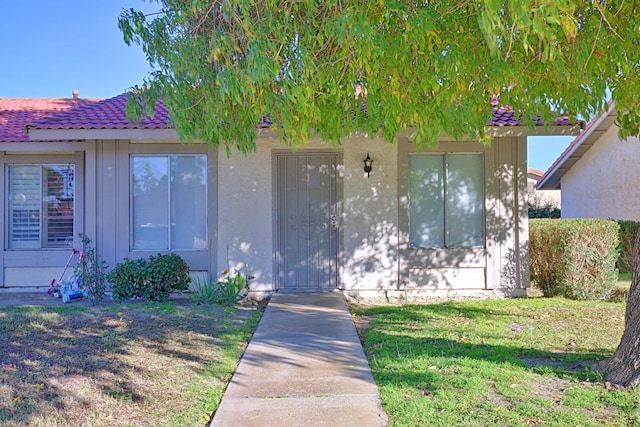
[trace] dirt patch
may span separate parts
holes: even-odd
[[[564,361],[551,358],[539,357],[526,357],[524,356],[517,359],[521,360],[529,369],[544,368],[549,368],[556,372],[574,374],[583,372],[588,369],[598,361],[596,360],[584,360],[569,362]]]
[[[47,307],[58,306],[70,306],[91,307],[91,302],[87,299],[82,298],[71,301],[65,304],[61,298],[56,298],[46,293],[46,291],[40,292],[0,292],[0,307],[5,306],[13,306],[17,307],[28,306],[43,306]],[[191,298],[189,294],[180,294],[176,293],[171,295],[166,302],[179,305],[191,305]],[[108,307],[120,305],[120,303],[114,301],[110,294],[106,294],[100,306],[104,307]],[[134,302],[145,302],[143,299],[126,301],[129,303]]]
[[[539,397],[552,402],[559,403],[561,400],[562,393],[574,382],[572,380],[560,378],[552,376],[541,376],[531,383],[531,396]]]
[[[358,331],[363,331],[371,328],[372,324],[380,315],[364,316],[366,315],[351,315],[355,326]]]

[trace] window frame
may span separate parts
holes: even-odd
[[[407,159],[406,186],[407,208],[407,230],[408,248],[412,250],[464,250],[485,249],[487,246],[487,199],[486,176],[486,155],[484,151],[431,151],[429,152],[409,152]],[[482,193],[481,197],[482,209],[482,216],[481,245],[459,246],[450,244],[451,232],[449,224],[450,205],[448,196],[450,161],[450,156],[460,156],[463,155],[477,155],[480,159],[480,163],[482,179]],[[443,230],[443,239],[444,241],[442,246],[435,245],[425,246],[415,244],[411,240],[411,211],[412,207],[411,200],[411,157],[428,156],[441,158],[442,170],[442,180],[441,184],[443,207],[443,216],[441,226]]]
[[[73,154],[59,154],[36,156],[29,154],[7,154],[2,156],[2,164],[3,168],[2,179],[3,191],[5,195],[3,207],[4,225],[3,230],[4,235],[3,242],[4,251],[22,253],[31,251],[35,252],[52,251],[67,251],[76,245],[78,232],[83,226],[82,212],[78,212],[78,207],[83,206],[84,199],[82,195],[84,174],[82,159],[84,154],[80,152]],[[39,245],[35,247],[11,247],[10,200],[10,184],[9,173],[10,167],[35,166],[39,167],[39,194],[41,198],[39,206],[40,211],[39,226]],[[43,168],[52,165],[70,165],[74,168],[73,189],[73,203],[72,232],[70,245],[50,246],[45,246],[47,228],[46,219],[46,210],[44,199],[44,193]]]
[[[154,253],[171,252],[202,253],[210,251],[210,240],[208,237],[210,232],[209,215],[210,192],[209,169],[210,155],[206,152],[179,152],[181,153],[154,151],[150,152],[144,151],[131,151],[128,155],[128,187],[129,193],[128,226],[129,230],[128,237],[128,252],[139,254],[154,252]],[[204,194],[205,198],[205,215],[204,219],[205,233],[205,245],[201,248],[172,248],[172,230],[171,203],[172,192],[171,187],[171,162],[173,157],[203,157],[205,161],[205,175],[204,179],[206,187]],[[134,248],[134,170],[133,166],[135,157],[150,158],[148,157],[162,158],[166,160],[167,168],[167,212],[168,216],[167,239],[167,248]]]

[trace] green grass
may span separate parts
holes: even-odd
[[[492,425],[505,426],[556,425],[563,426],[640,425],[640,393],[636,391],[605,389],[599,376],[590,369],[595,362],[611,354],[618,343],[623,327],[624,305],[619,303],[576,302],[563,299],[538,298],[482,301],[389,307],[355,308],[356,317],[373,319],[371,328],[359,330],[391,426],[449,426],[454,425],[485,426]]]
[[[619,280],[618,279],[619,284],[627,286],[627,287],[631,285],[630,284],[632,279],[632,273],[628,272],[630,273],[620,273],[618,274]]]
[[[0,307],[0,422],[3,426],[40,425],[74,426],[79,425],[143,426],[148,425],[179,426],[204,424],[207,417],[217,408],[223,392],[259,319],[260,313],[255,309],[217,306],[199,307],[184,301],[180,303],[123,304],[105,307],[87,307],[69,305],[49,306]]]
[[[609,297],[609,300],[613,302],[626,302],[632,278],[632,273],[618,273],[618,280]]]

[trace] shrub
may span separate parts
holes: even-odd
[[[79,236],[82,240],[83,248],[82,255],[79,262],[78,268],[83,287],[86,289],[89,299],[92,305],[99,305],[102,301],[104,297],[106,288],[105,284],[106,270],[107,266],[105,261],[99,261],[91,240],[85,233],[80,233]]]
[[[556,218],[556,219],[561,217],[561,211],[559,207],[549,200],[545,200],[543,196],[539,193],[534,193],[529,195],[528,208],[528,214],[529,218]]]
[[[114,269],[107,274],[107,280],[111,283],[112,295],[115,301],[119,302],[131,298],[143,296],[143,272],[146,267],[146,260],[141,258],[133,260],[126,258],[122,262],[117,264]]]
[[[557,219],[561,217],[561,212],[560,208],[554,207],[533,207],[529,204],[528,210],[528,214],[529,218],[552,218]]]
[[[534,283],[543,293],[546,297],[556,296],[562,293],[558,278],[558,273],[561,269],[562,255],[562,247],[560,244],[560,232],[559,227],[547,220],[530,220],[530,227],[529,245],[530,251],[530,273],[531,279]]]
[[[615,287],[612,291],[607,299],[607,301],[612,302],[625,302],[628,300],[629,288]]]
[[[195,285],[192,289],[192,299],[197,304],[232,304],[238,302],[242,297],[252,276],[245,277],[238,271],[233,275],[228,274],[226,269],[221,278],[215,283],[211,283],[205,280],[197,279]]]
[[[593,219],[572,219],[558,220],[539,219],[530,221],[530,241],[531,277],[535,285],[540,288],[545,296],[561,295],[568,298],[580,300],[595,299],[599,300],[606,299],[615,285],[617,278],[615,263],[617,259],[618,235],[618,224],[613,221]]]
[[[639,227],[640,227],[640,222],[632,221],[620,220],[618,221],[619,229],[619,257],[617,261],[616,266],[621,273],[628,273],[632,271],[632,267],[633,259],[635,238]]]
[[[194,303],[199,304],[219,304],[216,284],[204,279],[198,277],[194,281],[193,285],[191,287],[191,297]]]
[[[173,253],[166,255],[159,254],[155,256],[151,256],[147,259],[139,259],[133,260],[125,258],[123,262],[119,264],[107,275],[107,279],[112,285],[113,298],[119,302],[129,298],[140,297],[153,301],[161,302],[167,299],[171,292],[188,290],[191,279],[189,275],[189,267],[179,255]]]
[[[189,268],[185,261],[176,253],[166,254],[167,255],[159,254],[156,256],[150,256],[147,263],[145,271],[143,296],[149,300],[161,302],[168,298],[171,292],[178,291],[185,291],[189,289],[189,284],[191,280],[189,273]]]

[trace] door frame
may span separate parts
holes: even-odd
[[[339,290],[343,290],[344,242],[344,193],[343,189],[344,167],[342,150],[338,151],[327,149],[303,149],[294,151],[285,149],[273,149],[272,154],[272,233],[273,249],[272,253],[273,289],[275,290],[286,289],[280,287],[279,236],[279,218],[278,199],[279,195],[278,184],[278,159],[282,157],[321,156],[335,156],[336,160],[336,172],[335,176],[336,184],[336,209],[338,213],[337,247],[336,268],[337,286],[334,288],[328,288],[324,291]]]

